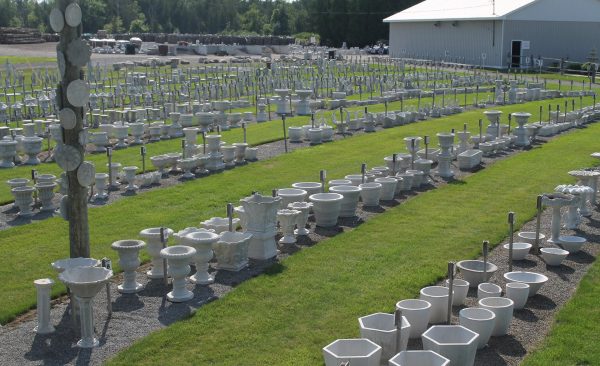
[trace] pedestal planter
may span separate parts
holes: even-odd
[[[411,339],[420,337],[422,333],[426,330],[430,320],[432,307],[429,301],[417,299],[405,299],[396,303],[396,309],[402,310],[403,317],[405,317],[411,326],[409,336]]]
[[[381,195],[380,199],[386,201],[390,201],[394,199],[396,190],[396,185],[398,184],[398,180],[394,178],[390,177],[375,178],[375,183],[378,183],[382,185]]]
[[[451,365],[469,366],[473,365],[478,344],[478,334],[460,325],[439,325],[430,327],[422,336],[423,346],[424,350],[431,350],[449,359]]]
[[[547,206],[552,207],[552,233],[551,237],[548,241],[552,243],[558,243],[560,234],[561,220],[561,208],[569,205],[573,200],[575,196],[559,193],[554,194],[547,194],[543,195],[542,199],[542,203]]]
[[[356,214],[356,210],[358,202],[360,196],[361,188],[356,186],[348,185],[341,185],[337,186],[330,186],[329,192],[334,193],[341,194],[343,197],[341,204],[339,217],[345,218],[348,217],[354,217]]]
[[[382,184],[373,182],[374,183],[364,183],[359,185],[360,190],[360,195],[364,206],[379,206],[379,201],[381,197],[382,191]]]
[[[530,143],[525,125],[528,121],[531,116],[531,113],[523,113],[518,112],[512,114],[516,121],[518,125],[514,132],[517,137],[516,145],[522,147],[531,145]]]
[[[494,263],[487,262],[486,270],[484,273],[484,262],[480,260],[465,260],[457,263],[456,265],[465,280],[469,282],[470,287],[477,287],[481,283],[489,281],[489,280],[497,270],[498,268]]]
[[[128,185],[125,189],[130,192],[135,192],[138,188],[138,187],[135,183],[136,177],[136,173],[138,169],[138,167],[134,166],[128,166],[123,168],[123,171],[125,175],[125,180],[127,181]]]
[[[460,325],[478,334],[479,335],[477,349],[481,349],[486,346],[490,338],[495,325],[496,317],[495,313],[487,309],[479,308],[466,308],[459,311],[459,319]]]
[[[172,284],[172,291],[167,294],[167,299],[172,302],[184,302],[192,299],[194,295],[192,291],[187,290],[186,285],[186,277],[190,271],[189,261],[196,255],[196,251],[194,248],[187,246],[177,245],[164,248],[160,252],[161,257],[167,260],[169,268],[169,273],[173,279]]]
[[[277,218],[280,224],[281,229],[283,236],[279,241],[280,244],[296,244],[296,238],[294,235],[294,230],[297,219],[301,212],[297,210],[287,209],[282,209],[277,211]]]
[[[54,211],[56,208],[53,203],[53,199],[55,195],[54,191],[57,186],[57,184],[53,182],[51,183],[36,183],[35,187],[38,193],[38,197],[40,201],[41,205],[41,211]]]
[[[313,208],[316,224],[317,226],[324,227],[332,227],[337,225],[338,218],[340,213],[343,197],[341,194],[333,193],[318,193],[309,196],[309,200],[313,203]]]
[[[221,236],[217,242],[212,246],[217,259],[217,269],[237,272],[248,266],[248,250],[252,234],[248,233],[232,232],[227,231],[221,234]]]
[[[119,256],[119,265],[124,272],[123,274],[124,280],[123,284],[118,286],[118,291],[121,293],[136,293],[143,290],[144,286],[136,281],[136,269],[140,266],[139,251],[146,246],[146,243],[140,240],[122,240],[112,243],[111,248],[117,251]]]
[[[119,188],[119,183],[117,182],[117,178],[119,175],[119,170],[121,169],[122,165],[121,163],[111,163],[109,167],[107,163],[107,166],[109,170],[110,168],[111,176],[111,180],[108,185],[112,188]]]
[[[381,347],[367,339],[339,339],[323,348],[323,354],[325,366],[339,366],[341,363],[348,362],[353,366],[380,366],[381,355],[382,351]]]
[[[144,126],[144,124],[140,122],[135,122],[137,123],[132,123],[128,126],[131,128],[131,134],[133,138],[132,145],[138,145],[143,143],[142,137],[144,133],[145,124]]]
[[[529,292],[530,288],[528,284],[519,282],[508,282],[506,285],[506,297],[512,300],[515,311],[516,310],[524,308],[529,296]]]
[[[96,347],[100,344],[94,333],[94,325],[92,301],[96,294],[104,287],[106,283],[113,275],[112,271],[104,268],[90,267],[77,267],[66,270],[59,274],[59,279],[69,288],[79,305],[81,330],[81,339],[77,342],[77,346],[81,348],[91,348]]]
[[[513,313],[514,303],[510,298],[496,297],[488,297],[478,301],[479,306],[494,312],[496,319],[493,331],[491,335],[494,336],[502,336],[507,334],[512,319]]]
[[[50,301],[51,289],[54,283],[52,279],[46,278],[33,281],[37,291],[37,325],[34,329],[34,332],[42,335],[52,333],[56,330],[55,329],[50,322]]]
[[[159,279],[164,278],[164,270],[163,261],[160,255],[160,252],[162,248],[162,244],[160,240],[160,228],[150,228],[142,230],[138,235],[145,240],[147,244],[146,248],[151,258],[152,268],[145,274],[151,279]],[[167,237],[173,234],[173,230],[165,227],[164,234]]]
[[[282,189],[277,189],[277,196],[281,197],[280,204],[280,208],[287,208],[290,203],[297,202],[301,202],[305,201],[308,193],[304,189],[290,188],[286,188]]]
[[[31,206],[33,203],[33,193],[35,189],[29,186],[20,187],[12,188],[11,192],[13,195],[15,200],[14,204],[20,209],[18,215],[24,217],[29,217],[33,215]]]
[[[220,142],[221,136],[219,135],[206,135],[205,140],[207,147],[208,162],[206,168],[211,171],[216,171],[221,170],[225,168],[225,164],[223,162],[223,155],[220,151],[221,146]]]
[[[361,338],[366,338],[379,345],[382,349],[381,357],[383,361],[388,360],[399,351],[406,350],[409,338],[410,330],[411,326],[405,317],[402,317],[400,350],[396,350],[398,331],[395,322],[395,315],[386,313],[375,313],[370,315],[358,318]]]
[[[463,305],[468,293],[469,287],[469,282],[461,279],[453,279],[453,306],[458,306]],[[447,288],[449,284],[447,279],[444,284]]]
[[[214,277],[208,274],[209,263],[213,256],[213,246],[219,239],[219,235],[208,231],[196,231],[185,235],[182,239],[182,244],[192,247],[197,251],[193,258],[196,270],[196,273],[190,277],[190,281],[195,284],[206,285],[214,282]]]
[[[231,145],[235,147],[235,163],[238,164],[244,164],[245,162],[246,155],[246,151],[248,147],[248,143],[235,143]]]
[[[437,135],[441,149],[441,152],[438,157],[438,175],[443,178],[450,178],[455,175],[451,169],[451,162],[453,159],[452,155],[450,152],[450,148],[452,148],[454,140],[454,134],[450,133],[438,133]]]
[[[545,263],[550,266],[560,266],[563,260],[569,255],[568,251],[558,248],[540,248],[541,255]]]
[[[460,154],[468,150],[469,146],[468,141],[470,136],[470,132],[466,131],[459,131],[455,133],[459,140],[459,146],[455,149],[455,154]]]
[[[112,130],[115,136],[118,140],[117,144],[115,146],[116,150],[117,149],[127,148],[128,146],[127,137],[128,139],[128,132],[129,126],[127,125],[113,125]]]
[[[221,151],[223,155],[223,160],[225,164],[226,167],[234,167],[235,165],[235,153],[236,149],[234,146],[230,145],[223,145],[225,146],[221,146]]]
[[[266,260],[275,257],[277,253],[276,243],[274,238],[277,232],[277,211],[280,205],[281,197],[271,197],[255,194],[240,200],[248,219],[248,226],[246,232],[252,234],[248,251],[248,257],[253,259],[262,260]]]
[[[35,136],[33,137],[24,137],[21,142],[23,148],[23,152],[27,155],[27,159],[23,163],[27,165],[39,165],[40,161],[37,155],[41,152],[44,139],[40,137]]]
[[[495,284],[486,282],[478,285],[477,297],[479,301],[480,300],[484,298],[491,297],[500,297],[502,292],[502,291],[501,287]]]
[[[150,157],[150,159],[154,167],[157,168],[159,173],[163,176],[168,174],[168,171],[165,169],[169,166],[169,162],[170,158],[164,155],[157,155],[159,156],[154,156]]]
[[[515,260],[519,261],[520,260],[524,260],[529,252],[532,246],[533,245],[528,243],[522,242],[514,242],[513,245],[513,250],[512,259]],[[509,245],[508,243],[503,245],[503,248],[508,251],[509,249]]]
[[[287,205],[289,209],[301,211],[300,212],[296,219],[296,225],[297,229],[293,231],[295,235],[308,235],[310,232],[306,227],[307,222],[311,207],[312,207],[312,203],[308,202],[295,202]]]
[[[428,302],[431,304],[431,310],[429,322],[431,324],[441,323],[445,322],[447,318],[449,289],[445,287],[439,286],[429,286],[421,289],[419,298]]]
[[[529,297],[534,296],[543,285],[548,281],[548,277],[544,275],[538,273],[521,271],[514,271],[512,272],[508,272],[504,274],[504,279],[508,282],[519,282],[528,284],[530,287],[529,293]]]
[[[10,140],[4,140],[0,139],[0,168],[11,168],[15,166],[14,159],[17,153],[17,142]]]
[[[450,366],[450,360],[430,350],[424,351],[416,350],[414,351],[403,351],[397,354],[396,356],[389,360],[389,366]]]
[[[317,182],[298,182],[292,184],[293,189],[294,188],[299,189],[306,191],[308,196],[312,195],[313,194],[321,193],[322,185],[321,183]]]

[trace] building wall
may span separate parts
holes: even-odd
[[[600,1],[596,0],[543,0],[534,2],[529,5],[517,10],[513,13],[507,15],[506,20],[519,20],[558,21],[589,22],[600,22]]]
[[[540,56],[548,58],[567,58],[572,61],[576,61],[585,62],[588,55],[593,47],[600,51],[600,22],[528,21],[522,21],[506,20],[504,28],[504,52],[503,65],[508,66],[508,56],[511,51],[511,45],[513,40],[521,40],[530,41],[530,50],[522,50],[522,56],[532,56],[536,58]]]
[[[444,59],[446,50],[448,53],[447,60],[462,62],[478,65],[482,63],[481,56],[484,52],[487,56],[485,62],[485,66],[500,66],[503,52],[501,49],[502,21],[458,21],[454,27],[452,22],[440,22],[438,26],[434,26],[435,22],[390,23],[390,55],[398,57],[427,58]]]

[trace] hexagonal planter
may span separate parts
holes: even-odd
[[[429,350],[425,351],[419,350],[413,351],[403,351],[396,355],[396,356],[389,360],[389,366],[411,366],[415,365],[422,366],[447,366],[450,364],[450,360],[444,357],[433,351]]]
[[[395,315],[386,313],[376,313],[365,316],[358,319],[359,323],[361,337],[368,339],[382,347],[382,354],[381,356],[383,360],[388,360],[400,350],[396,350],[397,340],[397,329],[395,325]],[[410,332],[410,325],[405,316],[402,317],[401,338],[401,350],[406,350]]]
[[[380,364],[382,350],[380,346],[367,339],[339,339],[323,348],[323,355],[326,366],[338,366],[343,362],[349,362],[353,366],[379,366]]]
[[[431,327],[422,335],[423,347],[426,350],[431,350],[449,359],[452,365],[468,366],[473,365],[478,344],[478,334],[460,325],[440,325]]]

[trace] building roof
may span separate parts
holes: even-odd
[[[384,19],[384,22],[392,23],[397,22],[432,21],[455,20],[482,20],[503,19],[508,15],[539,0],[426,0],[420,3]]]

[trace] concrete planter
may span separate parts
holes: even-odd
[[[333,193],[318,193],[309,196],[309,200],[313,203],[313,209],[317,226],[326,227],[332,227],[337,225],[338,218],[340,213],[343,197],[341,194]]]
[[[292,127],[288,127],[288,129],[289,141],[293,143],[298,143],[302,142],[302,127],[298,127],[290,126]]]
[[[213,246],[213,250],[217,259],[217,269],[237,272],[244,268],[248,265],[248,249],[252,235],[249,233],[231,232],[227,231],[227,232],[222,233],[220,238]]]
[[[522,309],[525,305],[527,301],[529,296],[529,292],[530,288],[528,284],[519,282],[510,282],[506,284],[506,297],[513,300],[515,310]]]
[[[558,241],[555,243],[571,254],[576,253],[580,251],[582,246],[586,243],[587,240],[585,238],[577,236],[559,236]]]
[[[494,312],[496,319],[493,331],[492,332],[492,336],[501,336],[507,334],[513,315],[514,303],[511,299],[500,297],[489,297],[477,301],[480,307]]]
[[[245,212],[248,226],[246,231],[252,235],[248,252],[249,258],[260,260],[264,260],[272,258],[277,255],[277,250],[276,243],[274,238],[277,232],[277,211],[280,206],[281,197],[272,197],[255,194],[240,200]]]
[[[431,327],[422,335],[423,347],[426,350],[431,350],[449,359],[451,365],[469,366],[473,365],[478,344],[478,334],[460,325],[440,325]]]
[[[352,181],[347,179],[339,179],[335,180],[331,180],[327,183],[330,188],[335,186],[346,185],[352,185]]]
[[[477,349],[481,349],[485,347],[490,338],[495,325],[495,313],[487,309],[477,308],[464,308],[459,313],[459,323],[466,328],[471,330],[479,335]]]
[[[296,202],[288,204],[288,208],[291,209],[300,211],[300,213],[296,219],[296,230],[294,230],[294,235],[308,235],[310,232],[306,227],[307,222],[311,207],[312,207],[312,203],[308,202]]]
[[[519,282],[528,284],[530,286],[529,295],[530,297],[535,295],[542,286],[548,281],[548,277],[544,275],[532,272],[518,271],[508,272],[504,274],[504,277],[507,282]]]
[[[426,351],[418,351],[403,351],[396,355],[396,356],[389,360],[389,366],[449,366],[450,360],[440,355],[435,352],[430,350]]]
[[[560,266],[563,260],[569,255],[568,251],[558,248],[540,248],[541,255],[545,263],[550,266]]]
[[[379,202],[381,197],[382,191],[382,184],[373,182],[374,183],[365,183],[358,185],[361,190],[360,195],[364,206],[379,206]]]
[[[138,235],[145,240],[147,244],[146,248],[151,258],[152,268],[145,274],[151,279],[157,279],[164,278],[164,272],[163,261],[160,255],[160,252],[162,248],[162,244],[160,240],[160,228],[156,227],[157,228],[150,228],[142,230]],[[173,229],[165,228],[164,232],[165,238],[173,234]]]
[[[307,196],[309,196],[313,194],[321,193],[322,188],[322,184],[319,182],[296,182],[298,183],[293,183],[292,186],[294,188],[303,190],[307,192]]]
[[[478,300],[489,297],[500,297],[502,292],[502,291],[501,287],[495,284],[485,282],[487,283],[482,283],[478,285],[478,289],[477,294]]]
[[[362,317],[358,319],[359,323],[361,337],[368,339],[382,347],[382,352],[381,356],[382,360],[389,360],[393,355],[402,350],[406,350],[410,332],[410,324],[404,316],[402,317],[401,336],[401,341],[400,350],[396,350],[398,332],[395,323],[395,315],[386,313],[376,313]]]
[[[341,194],[343,197],[341,204],[340,212],[339,217],[354,217],[356,214],[356,210],[361,190],[361,188],[356,186],[348,185],[340,185],[338,186],[330,186],[329,191],[333,193]]]
[[[326,366],[338,366],[343,362],[350,362],[350,365],[355,366],[380,366],[381,355],[382,351],[381,347],[367,339],[339,339],[323,348],[323,355]]]
[[[213,256],[212,246],[219,240],[219,235],[206,230],[196,231],[188,233],[181,238],[182,244],[192,247],[197,250],[193,258],[193,261],[196,269],[196,273],[190,277],[190,281],[195,284],[206,285],[214,282],[214,277],[208,273],[209,263]]]
[[[297,202],[305,202],[308,192],[302,189],[292,188],[286,188],[282,189],[277,189],[277,196],[281,197],[280,208],[287,208],[290,203]]]
[[[119,265],[123,271],[124,282],[117,288],[120,293],[137,293],[144,289],[144,285],[136,282],[136,269],[140,266],[139,251],[146,246],[146,243],[140,240],[121,240],[112,243],[111,248],[117,251],[119,256]]]
[[[395,195],[396,189],[396,185],[398,184],[398,180],[394,178],[390,177],[375,178],[375,183],[378,183],[382,185],[381,196],[380,200],[389,201],[393,200]]]
[[[532,244],[523,242],[514,242],[513,245],[513,250],[512,259],[515,260],[524,260],[529,252],[532,246]],[[509,249],[509,245],[508,243],[503,245],[503,248],[508,251]]]
[[[535,243],[536,233],[537,232],[519,232],[517,235],[519,239],[521,242],[525,242],[533,245]],[[546,237],[543,233],[539,233],[539,244],[543,244],[546,238]]]
[[[163,248],[160,252],[162,258],[167,260],[169,268],[169,273],[173,279],[172,284],[172,291],[167,294],[167,299],[172,302],[184,302],[191,299],[195,296],[192,291],[187,290],[186,285],[186,276],[190,273],[190,268],[189,264],[191,259],[196,255],[196,250],[191,247],[179,245]]]
[[[468,293],[469,287],[469,282],[461,279],[454,279],[453,284],[453,306],[458,306],[463,305]],[[445,281],[445,286],[448,287],[448,280]]]
[[[421,289],[419,298],[428,302],[431,304],[431,312],[429,322],[431,324],[441,323],[447,320],[448,303],[449,289],[445,287],[439,286],[429,286]]]
[[[478,150],[470,149],[472,150],[467,150],[459,154],[457,158],[458,160],[458,165],[460,170],[471,170],[478,166],[481,162],[483,154],[482,150]]]
[[[484,267],[484,262],[480,260],[465,260],[457,263],[456,265],[465,280],[469,282],[470,287],[477,287],[481,283],[489,281],[489,280],[497,270],[499,268],[492,263],[488,262],[486,267],[487,271],[485,272],[483,271]]]

